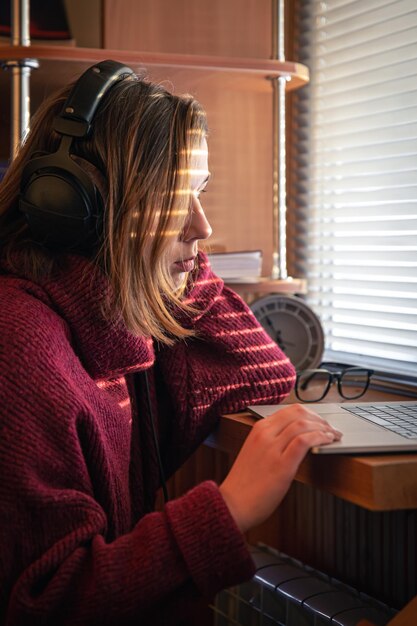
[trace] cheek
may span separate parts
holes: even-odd
[[[181,244],[179,240],[178,239],[176,240],[172,240],[172,242],[168,245],[166,253],[167,253],[167,258],[170,264],[171,264],[178,259],[181,258]]]

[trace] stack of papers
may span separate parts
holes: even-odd
[[[255,250],[253,251],[247,251],[223,253],[214,253],[208,255],[214,273],[223,279],[229,282],[254,282],[261,277],[262,269],[262,250]]]

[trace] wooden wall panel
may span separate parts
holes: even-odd
[[[269,58],[271,54],[271,0],[104,0],[104,47],[114,49],[122,49],[200,54],[215,54],[223,56],[235,56]]]

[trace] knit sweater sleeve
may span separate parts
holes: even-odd
[[[178,439],[172,449],[177,451],[182,449],[185,457],[191,441],[198,433],[201,437],[191,445],[195,447],[214,426],[218,417],[222,414],[242,411],[250,404],[270,404],[279,403],[287,397],[295,382],[295,370],[289,359],[265,331],[244,301],[233,291],[225,286],[222,280],[213,273],[206,255],[200,253],[198,274],[187,297],[187,301],[195,311],[188,317],[180,315],[181,322],[195,331],[194,339],[177,343],[174,347],[161,349],[158,356],[158,367],[175,411]],[[184,458],[178,458],[176,465],[182,462]]]
[[[136,523],[132,523],[121,477],[127,474],[129,458],[118,448],[130,438],[127,422],[124,436],[117,421],[104,406],[99,410],[100,395],[92,395],[96,406],[86,402],[88,387],[96,383],[87,377],[76,377],[82,366],[71,354],[71,347],[63,324],[46,316],[43,305],[31,303],[31,318],[25,317],[15,297],[14,315],[0,317],[0,476],[0,622],[8,626],[117,624],[121,626],[135,623],[174,624],[198,597],[210,597],[220,589],[250,577],[254,569],[242,539],[214,483],[205,482],[183,497],[168,504],[164,511],[147,514]]]

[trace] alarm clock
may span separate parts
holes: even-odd
[[[299,296],[276,294],[271,294],[254,301],[250,306],[255,316],[266,331],[290,359],[297,371],[318,367],[322,360],[324,345],[324,335],[321,323],[318,317],[306,303]]]

